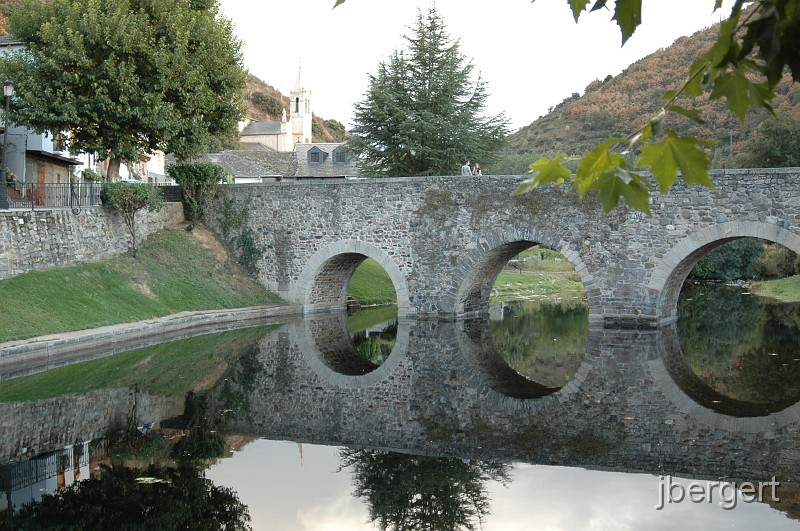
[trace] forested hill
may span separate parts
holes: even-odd
[[[608,76],[603,80],[595,80],[587,86],[583,95],[574,94],[553,108],[549,113],[509,137],[509,155],[533,159],[557,154],[576,155],[584,153],[609,136],[627,137],[657,114],[663,103],[659,99],[665,91],[677,89],[683,84],[692,62],[709,48],[720,30],[716,25],[686,37],[679,38],[669,47],[658,51],[634,63],[616,77]],[[698,124],[679,116],[668,116],[664,127],[718,142],[711,155],[716,166],[732,153],[735,154],[744,148],[745,143],[757,125],[769,115],[766,111],[751,112],[744,125],[724,107],[724,101],[712,100],[706,94],[696,100],[686,98],[677,102],[682,106],[701,110],[707,123]],[[779,88],[772,107],[777,111],[800,113],[800,87],[787,77]]]

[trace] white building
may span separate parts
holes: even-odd
[[[284,110],[280,121],[254,121],[246,120],[239,134],[240,142],[247,145],[249,149],[267,149],[280,152],[293,152],[295,143],[310,143],[312,138],[312,118],[311,91],[302,85],[301,70],[299,68],[294,88],[290,93],[289,118]]]

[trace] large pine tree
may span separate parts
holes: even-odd
[[[368,89],[363,101],[355,105],[354,127],[349,142],[350,149],[358,158],[359,166],[363,174],[389,176],[432,175],[451,175],[459,172],[460,167],[467,158],[489,168],[508,131],[508,122],[504,115],[487,116],[483,114],[488,94],[485,81],[478,75],[473,78],[474,66],[459,52],[459,42],[451,39],[434,5],[426,13],[418,12],[417,23],[411,34],[403,36],[408,49],[393,52],[389,60],[380,62],[376,74],[370,76]]]

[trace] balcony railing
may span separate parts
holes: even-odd
[[[92,181],[79,183],[28,183],[16,185],[8,185],[7,190],[8,208],[15,209],[57,208],[70,208],[77,212],[83,207],[91,207],[100,205],[100,193],[103,183]]]

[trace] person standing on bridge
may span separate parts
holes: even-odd
[[[472,173],[470,165],[470,161],[471,160],[467,159],[461,169],[461,175],[464,176],[468,176],[472,175]]]
[[[477,163],[476,162],[472,171],[472,175],[475,176],[482,176],[482,173],[480,165]]]

